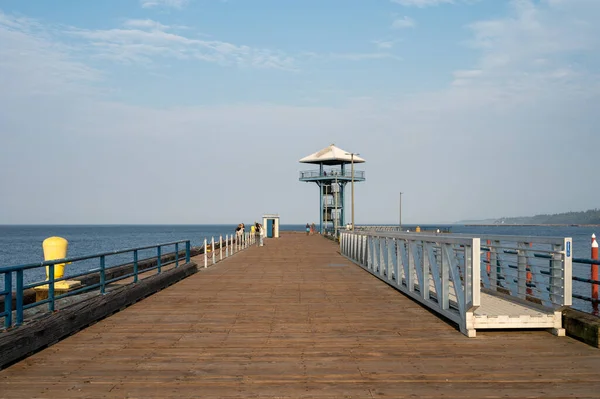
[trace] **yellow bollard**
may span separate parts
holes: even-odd
[[[417,226],[415,231],[417,232],[421,232],[421,230],[420,226]]]
[[[67,258],[68,241],[61,237],[49,237],[43,241],[42,245],[44,254],[45,261]],[[54,295],[60,295],[81,286],[81,282],[74,280],[62,280],[64,281],[59,281],[54,284]],[[36,292],[36,302],[43,300],[48,298],[49,285],[41,285],[33,288]],[[65,263],[61,263],[54,266],[54,279],[58,279],[63,278]],[[49,281],[49,266],[46,266],[46,281]]]
[[[43,248],[44,256],[45,261],[67,258],[68,241],[61,237],[50,237],[45,239],[42,244]],[[65,263],[60,264],[55,264],[54,269],[54,278],[57,279],[64,277],[64,271]],[[49,278],[49,266],[46,266],[46,280],[50,279]]]

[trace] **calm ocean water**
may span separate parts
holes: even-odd
[[[233,233],[236,225],[88,225],[54,226],[48,225],[28,226],[0,226],[0,267],[28,263],[34,263],[43,261],[42,241],[49,236],[61,236],[69,241],[69,256],[79,256],[181,240],[191,240],[192,246],[200,246],[205,238]],[[488,226],[436,225],[440,227],[450,227],[453,233],[486,234],[569,237],[573,239],[573,257],[590,258],[590,242],[592,233],[600,234],[600,227],[576,226],[512,226],[508,225]],[[78,262],[67,267],[69,274],[90,270],[98,267],[97,260]],[[132,261],[132,254],[107,257],[107,267]],[[589,265],[573,264],[573,275],[589,278],[590,270]],[[25,277],[26,282],[40,281],[46,278],[43,270],[35,270],[27,273]],[[589,284],[574,282],[574,292],[589,296]],[[281,231],[303,231],[304,225],[281,225]],[[589,303],[574,299],[574,306],[584,311],[590,308]],[[140,254],[140,259],[152,256],[156,253],[147,251]],[[174,251],[167,247],[163,252]]]

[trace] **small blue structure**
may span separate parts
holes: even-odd
[[[266,228],[266,234],[267,238],[279,238],[279,215],[275,214],[267,214],[263,216],[263,228]]]
[[[343,150],[332,144],[329,146],[298,161],[304,163],[319,165],[319,169],[300,172],[299,180],[303,182],[315,182],[319,188],[319,230],[322,235],[326,231],[333,232],[336,226],[339,230],[345,226],[346,215],[344,203],[346,198],[345,189],[347,183],[365,181],[365,171],[354,171],[354,163],[365,163],[364,159],[355,154]]]

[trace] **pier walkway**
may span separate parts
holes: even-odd
[[[190,398],[194,397],[227,398],[270,398],[489,397],[595,397],[600,386],[600,350],[566,337],[557,337],[545,331],[483,331],[474,338],[465,337],[452,325],[341,256],[337,244],[318,236],[287,232],[279,239],[269,239],[264,247],[253,247],[155,294],[0,372],[0,398]]]

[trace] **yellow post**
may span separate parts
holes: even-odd
[[[68,241],[61,237],[55,237],[50,237],[44,240],[42,245],[43,247],[44,257],[45,261],[67,258]],[[55,264],[54,271],[54,279],[62,278],[64,275],[64,269],[65,263]],[[46,266],[46,280],[50,279],[49,278],[49,266]]]
[[[417,226],[415,231],[417,232],[421,232],[421,230],[420,226]]]
[[[46,239],[42,243],[45,261],[67,258],[68,241],[61,237],[54,236]],[[55,295],[60,295],[81,286],[81,282],[74,280],[62,280],[64,281],[59,281],[54,284],[54,291]],[[36,292],[36,302],[43,300],[48,298],[49,285],[41,285],[33,288]],[[54,279],[58,279],[63,278],[65,263],[61,263],[54,266]],[[46,266],[46,281],[49,281],[49,266]]]

